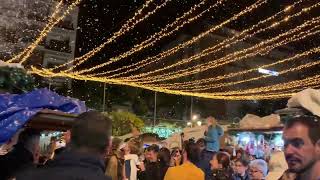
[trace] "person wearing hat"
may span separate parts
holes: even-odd
[[[265,160],[260,159],[256,159],[256,160],[251,161],[249,167],[249,175],[251,180],[265,180],[268,172],[268,165]]]
[[[282,121],[285,121],[285,126],[283,130],[284,150],[285,156],[288,166],[288,171],[286,171],[281,179],[287,175],[287,173],[295,173],[296,177],[295,180],[316,180],[320,179],[320,91],[312,89],[307,89],[296,94],[288,101],[287,108],[276,112],[280,115]]]

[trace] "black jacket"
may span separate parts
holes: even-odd
[[[205,174],[205,180],[210,180],[211,178],[211,169],[210,162],[215,153],[210,151],[208,151],[205,149],[201,152],[200,156],[200,160],[196,163],[197,167],[201,169]]]
[[[247,171],[243,177],[238,174],[234,174],[233,176],[233,180],[250,180],[249,173],[248,175]]]
[[[16,144],[18,145],[15,145],[13,150],[6,154],[7,155],[0,156],[0,180],[5,180],[7,179],[15,176],[15,174],[24,169],[28,168],[33,167],[33,155],[31,152],[24,148],[24,146],[20,144]]]
[[[16,180],[76,180],[111,180],[111,177],[106,177],[104,173],[105,171],[105,166],[103,160],[98,157],[91,155],[85,154],[81,154],[69,151],[65,151],[58,156],[52,161],[43,167],[41,168],[28,170],[16,176]]]
[[[230,169],[219,169],[215,170],[212,170],[212,172],[210,176],[210,180],[232,180],[232,173]]]
[[[162,180],[162,175],[161,173],[163,172],[160,166],[160,163],[158,162],[148,162],[150,163],[146,163],[145,166],[146,170],[138,173],[138,179],[141,180]]]

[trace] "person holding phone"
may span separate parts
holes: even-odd
[[[204,139],[205,139],[207,143],[207,147],[206,147],[208,151],[217,152],[219,151],[220,147],[220,137],[223,136],[224,133],[222,127],[218,125],[216,119],[210,116],[210,117],[207,118],[207,128],[204,134]]]

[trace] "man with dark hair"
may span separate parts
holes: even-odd
[[[215,153],[206,149],[207,143],[205,139],[203,138],[199,138],[196,143],[198,146],[200,150],[200,159],[198,163],[196,164],[205,174],[205,179],[208,180],[210,179],[211,171],[210,165],[209,161],[210,162],[212,158]]]
[[[27,129],[23,131],[22,131],[20,135],[19,136],[18,141],[16,145],[14,145],[14,149],[5,155],[4,156],[0,156],[0,179],[8,179],[14,177],[17,172],[33,166],[38,162],[39,156],[39,148],[40,132],[32,129]]]
[[[281,120],[285,122],[285,126],[283,130],[284,150],[285,156],[288,166],[288,170],[283,177],[284,177],[288,174],[293,173],[297,175],[296,180],[316,180],[320,179],[320,103],[320,91],[312,89],[306,89],[296,94],[288,101],[287,108],[276,112],[281,116]]]
[[[149,160],[145,163],[141,164],[144,166],[139,173],[139,180],[147,180],[151,179],[156,180],[162,180],[160,169],[160,164],[158,160],[158,156],[159,152],[160,149],[158,145],[154,144],[150,145],[152,146],[147,147],[146,151],[147,151],[149,158]]]
[[[205,178],[204,172],[194,164],[198,163],[199,159],[200,150],[197,144],[193,142],[188,141],[184,143],[183,156],[183,164],[180,166],[173,167],[169,168],[165,176],[164,180],[177,180],[175,179],[184,180],[204,180]]]
[[[150,145],[152,146],[147,147],[146,151],[147,151],[149,159],[147,160],[150,162],[157,162],[158,158],[159,149],[160,149],[158,145],[154,144]]]
[[[74,179],[91,180],[101,180],[112,179],[104,175],[105,169],[104,160],[103,160],[107,150],[111,143],[111,120],[99,112],[92,111],[90,112],[86,112],[80,115],[76,119],[71,131],[71,139],[65,151],[60,154],[49,164],[44,168],[32,170],[22,173],[16,179],[44,180],[42,179],[51,180],[70,180]]]
[[[319,158],[320,146],[320,118],[309,116],[302,116],[300,117],[296,117],[291,119],[286,122],[285,127],[283,131],[283,137],[285,144],[285,155],[287,163],[288,163],[289,171],[297,174],[298,175],[297,179],[301,180],[308,179],[312,180],[311,173],[320,170]]]

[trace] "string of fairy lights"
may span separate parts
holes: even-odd
[[[173,27],[179,23],[180,21],[184,19],[189,15],[193,13],[200,7],[205,4],[206,0],[203,0],[203,1],[191,8],[188,12],[184,13],[181,17],[176,18],[176,19],[173,23],[169,24],[163,29],[160,32],[156,33],[149,38],[138,45],[136,45],[130,50],[116,57],[114,57],[103,63],[98,66],[93,67],[82,71],[79,71],[79,75],[80,74],[96,70],[125,58],[133,54],[151,46],[165,37],[169,36],[183,27],[187,24],[189,24],[194,21],[198,19],[215,7],[216,7],[221,4],[227,0],[221,0],[210,6],[203,11],[197,15],[184,21],[179,25],[174,28],[174,29],[166,33],[166,31],[168,31],[168,29]],[[65,72],[71,71],[73,69],[70,69]]]
[[[294,7],[298,4],[302,2],[302,0],[296,2],[292,5],[270,17],[265,20],[261,21],[257,24],[243,31],[239,34],[230,38],[227,39],[217,45],[213,47],[208,48],[200,53],[199,54],[203,56],[208,50],[211,53],[217,52],[217,51],[236,43],[244,40],[266,30],[273,26],[269,26],[256,32],[249,32],[251,31],[255,28],[274,19],[278,16],[284,12],[286,12]],[[152,63],[154,63],[166,57],[171,54],[167,54],[163,56],[160,56],[159,58],[143,60],[137,63],[119,68],[118,69],[105,72],[96,74],[97,75],[103,75],[113,73],[119,71],[123,72],[119,73],[107,77],[114,78],[112,77],[117,77],[137,70],[142,68]],[[175,67],[185,63],[191,62],[197,58],[199,58],[202,56],[196,56],[198,57],[192,56],[194,57],[188,58],[188,60],[184,59],[174,64],[169,66],[164,69],[163,70]],[[295,14],[296,15],[286,17],[285,20],[286,21],[296,16],[300,16],[301,15],[303,11],[300,12]],[[161,70],[158,70],[150,72],[143,74],[139,75],[142,77],[149,74],[155,73],[160,71]],[[308,12],[309,11],[313,8],[319,6],[319,3],[315,5],[308,8]],[[246,35],[246,36],[233,42],[231,41],[243,36],[241,35]],[[219,50],[215,48],[220,47]],[[128,69],[127,71],[123,71],[123,70]],[[215,51],[210,51],[213,50],[216,49]],[[151,60],[147,62],[146,63],[147,60]],[[133,68],[131,68],[135,66],[137,67]]]
[[[51,25],[53,24],[55,19],[57,15],[60,11],[61,9],[59,8],[63,5],[63,1],[60,1],[56,6],[52,14],[48,19],[49,19],[47,24],[46,24],[44,28],[41,32],[39,36],[31,45],[26,48],[22,52],[8,60],[6,61],[9,63],[11,63],[19,59],[24,55],[30,54],[43,39],[47,34],[50,30]],[[25,58],[29,58],[26,56],[22,57]]]
[[[306,8],[305,8],[299,12],[293,15],[290,15],[280,21],[274,22],[272,22],[272,20],[282,13],[287,11],[288,8],[285,9],[270,17],[265,20],[261,21],[257,24],[243,31],[237,35],[230,38],[224,40],[220,43],[211,47],[210,47],[195,55],[189,58],[186,58],[179,61],[178,62],[160,69],[158,69],[154,71],[150,71],[146,73],[140,74],[136,76],[132,76],[127,78],[128,79],[135,79],[143,77],[162,71],[182,65],[209,55],[215,53],[232,45],[245,40],[252,37],[257,34],[263,32],[267,30],[275,27],[274,24],[278,24],[279,25],[282,23],[287,22],[295,17],[298,17],[304,13],[306,13],[311,10],[315,8],[320,6],[320,2],[310,7]],[[251,31],[255,29],[255,28],[269,22],[273,24],[264,28],[260,29],[257,31]],[[111,78],[116,77],[120,75],[128,73],[129,72],[124,72],[110,76],[109,77]],[[243,38],[237,39],[238,38],[242,36],[242,35],[246,35]],[[289,7],[295,7],[293,6],[297,4],[300,2],[295,2],[297,3],[292,6]]]
[[[306,57],[312,54],[314,54],[320,52],[320,51],[319,47],[317,47],[299,54],[295,55],[295,56],[276,61],[276,62],[260,66],[261,67],[253,68],[244,71],[240,71],[235,73],[231,73],[224,75],[215,77],[192,81],[191,82],[175,83],[167,85],[162,86],[156,85],[154,86],[172,89],[179,87],[179,89],[183,89],[194,88],[194,87],[198,88],[202,88],[205,86],[200,86],[200,84],[208,83],[210,82],[211,83],[231,78],[238,76],[242,76],[246,74],[248,74],[252,72],[257,72],[259,69],[260,68],[264,69],[269,68],[273,66],[285,63],[292,61],[298,60],[301,58]],[[193,85],[198,85],[196,86]]]
[[[320,53],[320,47],[316,47],[276,61],[256,67],[213,77],[209,77],[181,82],[181,78],[186,77],[218,68],[234,62],[240,62],[246,60],[252,61],[258,56],[265,56],[275,49],[293,42],[297,42],[320,33],[320,17],[315,17],[308,20],[304,20],[288,30],[281,31],[278,35],[241,49],[234,50],[217,58],[211,58],[211,56],[254,37],[258,34],[266,32],[275,28],[279,28],[287,23],[293,23],[297,19],[319,7],[320,1],[307,7],[301,8],[303,0],[296,1],[282,10],[236,34],[186,58],[176,60],[171,64],[160,67],[155,66],[156,69],[132,75],[130,73],[135,72],[149,65],[155,64],[176,53],[198,42],[207,36],[246,15],[252,14],[256,10],[268,4],[268,0],[258,0],[231,17],[186,41],[179,44],[154,56],[150,56],[135,63],[107,71],[101,71],[107,66],[122,59],[127,60],[129,56],[155,45],[160,40],[178,31],[186,25],[201,18],[205,14],[222,5],[229,0],[221,0],[201,11],[198,10],[207,4],[209,0],[202,0],[180,16],[160,30],[141,42],[135,45],[129,50],[117,56],[107,59],[100,64],[90,67],[80,69],[79,66],[88,60],[108,45],[114,42],[120,37],[131,31],[139,24],[168,4],[172,0],[165,0],[159,5],[150,10],[150,6],[155,0],[147,0],[136,12],[133,17],[129,19],[106,41],[82,56],[50,69],[31,67],[28,72],[49,78],[62,77],[88,81],[92,81],[129,86],[165,93],[214,99],[235,100],[252,100],[286,98],[300,90],[308,87],[319,88],[320,75],[314,75],[303,79],[281,82],[276,81],[270,85],[261,87],[250,87],[232,90],[222,90],[223,88],[256,81],[264,79],[268,80],[272,75],[260,75],[235,81],[222,81],[256,72],[261,68],[269,68],[278,65],[286,65],[284,69],[277,72],[279,76],[304,70],[319,65],[320,60],[312,60],[305,62],[301,59]],[[8,63],[16,62],[23,63],[28,60],[37,46],[52,29],[58,23],[74,9],[82,0],[75,0],[61,16],[57,15],[61,12],[62,1],[58,3],[49,19],[47,24],[35,41],[22,52],[7,61]],[[289,62],[299,60],[302,64],[298,66],[288,67]],[[194,62],[203,58],[208,56],[211,60]],[[58,71],[64,67],[69,69]],[[94,73],[97,69],[101,73]],[[298,10],[295,14],[292,10]],[[76,67],[80,70],[75,71]]]
[[[251,12],[267,2],[267,0],[258,0],[257,2],[252,5],[248,7],[244,10],[237,14],[231,18],[218,25],[211,28],[205,32],[191,39],[191,40],[181,44],[172,49],[167,51],[165,54],[167,53],[171,53],[172,54],[185,47],[194,43],[202,38],[206,36],[227,24],[233,21],[246,14]],[[85,70],[81,71],[74,71],[74,73],[80,74],[89,72],[103,67],[108,64],[107,62],[102,64],[101,64]]]
[[[268,94],[274,91],[281,89],[286,89],[286,90],[294,88],[303,87],[308,87],[308,85],[312,85],[317,84],[320,79],[320,74],[303,80],[298,80],[286,83],[278,84],[266,87],[262,87],[262,90],[269,93],[246,95],[245,93],[241,93],[241,95],[231,95],[227,92],[224,92],[224,95],[220,95],[217,93],[210,93],[188,92],[176,90],[172,90],[154,87],[147,86],[135,83],[125,82],[115,79],[108,79],[104,78],[90,77],[82,75],[78,75],[70,73],[66,73],[62,72],[57,74],[44,70],[40,70],[36,68],[32,68],[30,72],[46,77],[50,77],[61,76],[81,80],[94,81],[108,83],[112,84],[127,85],[134,87],[137,87],[147,89],[154,91],[162,92],[171,94],[182,95],[193,96],[207,98],[215,99],[236,100],[249,100],[256,99],[254,100],[265,99],[284,98],[292,96],[292,93]],[[253,88],[246,91],[253,93],[258,90],[255,90],[261,88]],[[235,92],[230,92],[233,93]]]
[[[82,56],[69,61],[66,63],[58,66],[52,69],[53,70],[72,64],[74,65],[68,70],[72,70],[78,66],[82,64],[87,60],[94,56],[94,55],[102,50],[107,45],[113,42],[119,37],[130,31],[138,24],[157,12],[159,10],[167,5],[167,3],[171,1],[172,0],[165,0],[162,4],[158,6],[153,10],[147,13],[146,15],[139,19],[138,16],[142,13],[145,8],[147,8],[152,0],[148,1],[146,1],[146,3],[139,11],[138,9],[138,13],[135,13],[134,17],[128,20],[133,23],[129,26],[130,23],[126,23],[121,27],[119,31],[115,32],[112,37],[111,37],[99,46],[90,51],[84,55]]]
[[[123,75],[123,74],[127,74],[131,72],[135,71],[144,67],[152,63],[155,63],[176,52],[187,46],[188,46],[200,40],[204,37],[208,35],[212,32],[215,31],[220,28],[227,23],[232,22],[227,20],[228,21],[226,21],[222,23],[218,26],[212,28],[206,32],[202,34],[199,35],[199,37],[196,37],[195,36],[194,41],[186,42],[186,44],[181,46],[180,48],[175,49],[173,48],[154,57],[152,57],[142,60],[137,63],[119,68],[115,70],[108,71],[101,73],[94,74],[94,76],[99,76],[108,74],[113,73],[119,71],[123,71],[120,73],[114,74],[111,76],[106,76],[110,78],[111,78]],[[239,16],[235,16],[234,19],[234,20],[238,18],[239,18],[242,14]],[[122,70],[127,69],[129,70],[124,71]],[[134,68],[131,68],[135,66],[138,66]],[[177,65],[178,67],[178,63],[176,63]],[[140,75],[143,76],[145,75]]]
[[[142,81],[150,83],[151,82],[156,82],[174,79],[190,75],[210,69],[213,69],[229,63],[249,58],[249,57],[253,57],[260,53],[267,52],[275,48],[288,43],[302,39],[315,34],[311,31],[319,27],[318,26],[312,27],[320,22],[320,16],[304,23],[303,24],[277,36],[246,49],[240,50],[216,60],[207,62],[203,64],[198,65],[184,69],[161,75],[153,76],[145,78],[141,78],[138,74],[139,79],[135,81]],[[308,30],[299,33],[299,38],[294,34],[302,30],[307,27],[312,28]],[[279,42],[276,42],[280,39],[286,37],[286,39]],[[248,52],[253,51],[250,53]],[[133,80],[128,80],[131,81]]]

